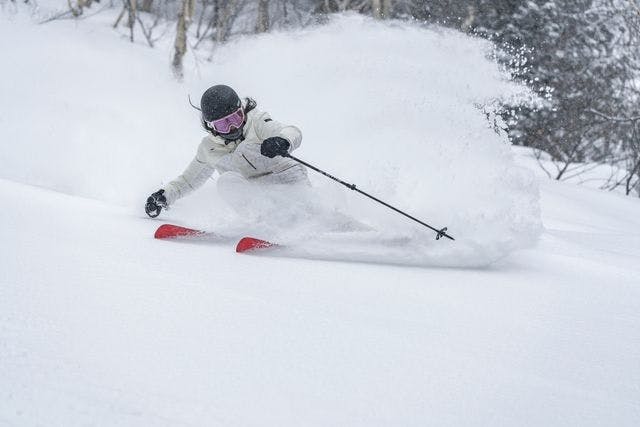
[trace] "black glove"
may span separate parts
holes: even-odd
[[[288,150],[290,146],[290,142],[281,137],[270,137],[264,140],[261,145],[261,154],[267,157],[272,158],[278,155],[283,156],[288,154]]]
[[[168,204],[165,196],[164,195],[164,189],[161,189],[149,196],[145,205],[145,211],[150,218],[154,218],[158,216],[163,208],[167,208]]]

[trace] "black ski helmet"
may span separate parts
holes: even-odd
[[[256,107],[256,102],[250,98],[246,98],[247,104],[243,107],[239,97],[235,90],[226,85],[214,85],[205,91],[200,99],[200,110],[202,113],[202,126],[208,131],[225,139],[230,142],[242,138],[242,131],[244,127],[244,123],[240,127],[228,133],[218,133],[206,123],[220,119],[234,112],[239,108],[244,108],[245,115]]]
[[[241,107],[241,101],[238,95],[231,87],[224,85],[215,85],[206,90],[201,97],[201,107],[204,120],[209,122],[226,116],[232,113]]]

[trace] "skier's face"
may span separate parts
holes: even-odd
[[[227,144],[232,141],[239,140],[242,136],[243,126],[241,126],[241,127],[237,129],[233,128],[234,129],[230,132],[226,134],[217,134],[224,139],[225,139],[225,143]]]

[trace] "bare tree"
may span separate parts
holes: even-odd
[[[258,10],[256,22],[255,31],[257,33],[267,32],[269,29],[269,0],[258,0]]]
[[[344,12],[348,10],[353,10],[361,13],[365,11],[368,7],[372,7],[370,3],[374,0],[324,0],[319,8],[319,10],[325,13]]]
[[[134,40],[134,32],[137,14],[137,0],[129,0],[125,3],[128,5],[128,26],[130,30],[130,41],[133,42]]]
[[[184,75],[183,68],[183,58],[187,49],[187,31],[191,23],[195,6],[195,0],[182,0],[182,2],[178,17],[176,36],[174,46],[174,54],[172,62],[172,66],[174,74],[178,79],[182,79]]]
[[[225,6],[220,8],[218,12],[217,21],[216,41],[219,43],[226,41],[233,23],[237,15],[238,4],[238,0],[228,0]]]
[[[153,2],[153,0],[143,0],[141,5],[140,10],[145,12],[150,13],[152,12]]]
[[[382,0],[372,0],[371,3],[372,14],[374,18],[378,19],[382,19],[383,15],[382,10]]]
[[[89,8],[92,4],[94,0],[77,0],[75,4],[71,0],[67,0],[68,7],[73,17],[78,17],[83,14],[85,8]],[[25,3],[29,3],[26,0]]]
[[[630,195],[634,189],[640,190],[640,115],[631,117],[623,116],[611,116],[595,110],[590,111],[600,120],[611,123],[615,125],[621,125],[627,128],[627,136],[624,141],[620,150],[622,158],[618,159],[614,162],[611,161],[607,163],[621,163],[625,171],[622,177],[607,185],[607,189],[612,190],[620,186],[624,185],[625,194]],[[640,196],[640,191],[637,195]]]
[[[387,19],[391,18],[392,10],[392,0],[382,0],[382,14],[383,18]]]

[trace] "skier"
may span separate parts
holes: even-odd
[[[148,197],[145,207],[146,213],[153,218],[158,216],[162,210],[199,187],[217,170],[220,175],[218,182],[218,191],[238,210],[242,209],[244,189],[255,184],[301,184],[308,187],[309,183],[305,167],[289,158],[283,156],[300,146],[302,137],[300,130],[296,126],[284,125],[271,119],[268,113],[258,110],[256,102],[250,98],[245,98],[244,103],[230,86],[216,85],[207,89],[201,97],[200,108],[202,125],[209,134],[203,139],[198,148],[196,156],[181,175]]]

